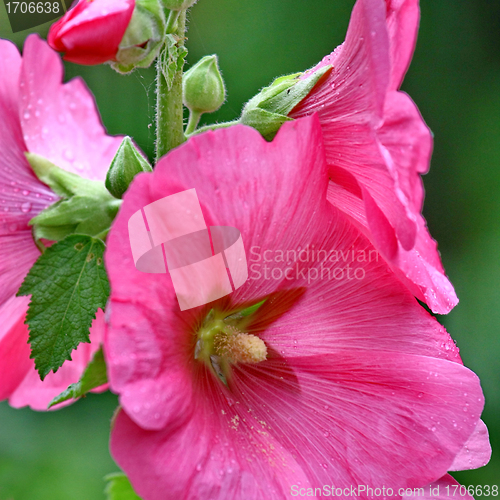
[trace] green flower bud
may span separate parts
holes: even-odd
[[[117,198],[121,198],[136,175],[141,172],[151,172],[152,168],[148,162],[135,147],[131,139],[127,136],[123,140],[112,161],[106,177],[105,186],[112,195]]]
[[[164,41],[166,25],[166,21],[163,8],[159,0],[136,0],[134,11],[130,22],[120,44],[116,57],[116,62],[112,63],[112,67],[119,73],[128,73],[137,67],[144,68],[149,67],[154,60],[158,55]]]
[[[179,11],[180,10],[185,10],[195,4],[197,0],[161,0],[164,7],[165,8],[171,10]]]
[[[246,125],[251,126],[260,132],[263,137],[268,140],[272,140],[283,123],[292,119],[287,116],[296,105],[300,103],[311,91],[320,79],[333,68],[331,66],[324,66],[305,79],[299,79],[301,73],[289,75],[277,78],[271,85],[263,89],[244,106],[239,122]]]
[[[203,57],[203,58],[184,74],[183,81],[183,101],[185,106],[191,111],[198,114],[209,112],[213,112],[220,108],[225,99],[225,86],[218,67],[217,55],[213,55]]]

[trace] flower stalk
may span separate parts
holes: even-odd
[[[172,149],[182,144],[185,140],[183,125],[182,80],[184,60],[186,54],[184,43],[186,11],[171,11],[167,23],[167,40],[161,51],[157,63],[157,87],[156,91],[157,97],[156,120],[156,162]]]

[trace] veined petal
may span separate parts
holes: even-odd
[[[454,471],[474,469],[482,467],[488,463],[491,457],[492,450],[489,440],[488,430],[485,424],[482,420],[479,420],[474,431],[469,438],[460,452],[455,458],[452,464],[449,468],[450,471]]]
[[[78,382],[84,370],[103,341],[104,325],[104,313],[99,310],[92,324],[90,335],[91,344],[81,343],[72,354],[72,361],[66,361],[56,373],[49,373],[42,383],[34,366],[33,360],[29,359],[30,366],[21,382],[9,396],[9,403],[12,407],[17,408],[28,406],[34,410],[44,411],[52,399],[68,388],[72,384]],[[24,341],[27,347],[28,333],[27,325],[23,325],[24,329]],[[92,392],[101,392],[107,389],[107,384],[92,390]],[[70,404],[71,400],[63,404]]]
[[[454,497],[458,500],[474,500],[474,497],[469,494],[466,488],[462,487],[451,475],[447,474],[436,481],[422,488],[422,487],[417,488],[413,491],[410,491],[401,498],[404,500],[414,499],[417,494],[419,499],[428,500],[449,500],[450,497]]]
[[[0,400],[7,399],[18,386],[31,368],[34,363],[29,359],[30,353],[28,342],[28,333],[24,320],[29,298],[23,297],[13,297],[0,307],[0,323],[2,327],[0,334]]]
[[[121,411],[112,430],[111,450],[119,465],[126,470],[137,492],[149,500],[160,499],[166,490],[174,497],[177,491],[187,499],[200,498],[200,492],[207,493],[207,498],[279,499],[288,497],[291,485],[299,484],[303,487],[320,487],[331,484],[343,488],[363,484],[373,487],[389,486],[395,489],[419,486],[434,480],[444,473],[463,443],[465,433],[472,429],[482,408],[482,399],[477,377],[461,365],[446,361],[415,356],[394,357],[378,351],[355,354],[345,351],[333,351],[328,359],[323,356],[296,358],[290,364],[278,355],[259,365],[237,368],[231,389],[221,391],[208,372],[198,375],[197,386],[199,393],[194,400],[191,420],[158,432],[146,431],[137,426]],[[457,405],[467,405],[468,412],[457,411]],[[168,474],[174,465],[182,474]],[[471,391],[469,398],[463,399],[463,390]]]
[[[389,87],[392,90],[397,90],[400,86],[407,70],[415,47],[417,36],[420,15],[419,4],[419,0],[386,0],[387,16],[386,22],[389,35],[391,62],[391,79]]]
[[[20,115],[25,141],[29,151],[45,157],[58,166],[89,179],[104,180],[110,164],[123,138],[107,136],[93,98],[82,80],[77,78],[63,85],[63,66],[57,54],[36,35],[31,35],[26,41],[23,56],[23,67],[21,75],[21,90]]]

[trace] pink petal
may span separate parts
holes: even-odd
[[[408,500],[416,498],[416,497],[422,500],[449,500],[452,498],[459,500],[474,500],[465,487],[460,485],[453,477],[447,474],[424,488],[420,487],[413,490],[409,490],[407,494],[403,495],[403,500]]]
[[[100,309],[92,325],[90,334],[91,344],[83,343],[72,353],[72,361],[66,361],[60,369],[55,373],[49,373],[42,383],[34,366],[33,360],[29,360],[31,368],[27,372],[23,380],[9,397],[9,403],[12,407],[17,408],[28,406],[34,410],[44,411],[47,407],[51,400],[65,390],[71,384],[77,382],[96,351],[98,350],[103,339],[104,327],[104,314]],[[91,392],[101,392],[107,389],[106,385],[97,388]],[[25,325],[26,333],[26,342],[27,340],[27,328]],[[61,408],[61,404],[55,408]]]
[[[389,41],[385,21],[386,9],[382,0],[358,0],[353,11],[345,43],[318,65],[331,64],[333,69],[325,81],[317,85],[313,92],[294,109],[290,116],[297,118],[317,111],[322,126],[330,178],[339,183],[344,171],[351,173],[379,205],[380,199],[386,201],[384,215],[389,221],[394,232],[405,248],[411,249],[415,240],[415,222],[408,216],[406,208],[398,196],[395,180],[387,169],[384,157],[376,143],[377,129],[382,126],[385,116],[385,104],[390,75]],[[392,246],[387,247],[383,244],[393,237],[378,240],[378,247],[384,255],[391,256]],[[374,221],[374,226],[387,223]],[[367,216],[376,216],[369,212]]]
[[[255,366],[242,366],[235,369],[231,390],[223,390],[201,366],[195,372],[194,385],[199,391],[193,402],[192,410],[173,426],[154,432],[142,430],[121,411],[112,430],[111,451],[116,461],[128,474],[137,492],[148,500],[161,499],[165,492],[188,499],[201,498],[284,498],[293,484],[318,487],[328,483],[343,488],[355,484],[398,488],[415,487],[434,480],[444,473],[463,443],[463,436],[472,429],[482,408],[481,391],[475,374],[456,363],[416,356],[403,355],[397,359],[383,352],[364,352],[332,351],[330,357],[318,356],[296,358],[287,363],[279,355]],[[468,399],[463,397],[463,390],[470,391]]]
[[[418,0],[385,0],[387,9],[387,28],[389,35],[392,72],[389,88],[396,91],[400,86],[407,70],[415,47],[420,16]]]
[[[63,67],[57,54],[43,41],[36,35],[32,35],[27,38],[23,55],[23,67],[21,75],[21,93],[20,114],[25,140],[29,151],[45,157],[60,167],[91,179],[104,180],[111,161],[122,139],[121,137],[109,137],[102,125],[93,97],[81,79],[75,79],[62,85]]]
[[[0,150],[2,154],[0,158],[0,245],[2,249],[0,256],[0,277],[2,284],[0,291],[0,305],[16,293],[26,273],[39,254],[31,236],[31,230],[27,224],[32,217],[48,205],[48,198],[54,199],[48,189],[35,178],[24,156],[25,146],[19,121],[18,102],[19,75],[21,67],[21,58],[14,44],[0,39]]]
[[[423,203],[423,186],[420,174],[424,174],[428,172],[432,150],[432,136],[413,101],[404,92],[388,92],[386,99],[384,113],[384,122],[377,134],[381,149],[391,176],[395,181],[398,197],[403,204],[408,207],[409,212],[420,213]],[[382,204],[381,208],[385,210]]]
[[[375,1],[358,0],[354,8],[345,43],[318,65],[332,64],[333,68],[326,79],[318,84],[310,95],[293,110],[290,116],[297,118],[317,112],[322,126],[330,180],[334,185],[330,192],[329,200],[354,220],[412,292],[427,303],[435,313],[448,313],[458,301],[453,288],[444,273],[435,243],[429,236],[421,215],[424,192],[420,175],[428,170],[432,146],[431,134],[414,104],[408,96],[396,91],[406,70],[414,47],[419,15],[418,2],[414,0],[397,0]]]
[[[0,323],[2,326],[2,330],[0,334],[0,400],[7,399],[18,386],[33,365],[30,359],[30,351],[28,343],[28,333],[26,325],[24,323],[25,315],[29,299],[25,297],[15,298],[13,297],[2,306],[0,306]]]
[[[474,431],[460,452],[455,458],[452,464],[449,468],[450,471],[454,471],[474,469],[482,467],[488,463],[491,457],[492,452],[488,434],[488,430],[485,424],[482,420],[479,420]]]

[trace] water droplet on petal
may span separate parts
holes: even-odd
[[[23,213],[27,213],[30,212],[31,208],[32,208],[32,204],[30,202],[26,202],[21,205],[21,210]]]
[[[64,158],[70,162],[74,160],[74,156],[72,151],[69,149],[65,149],[63,153]]]

